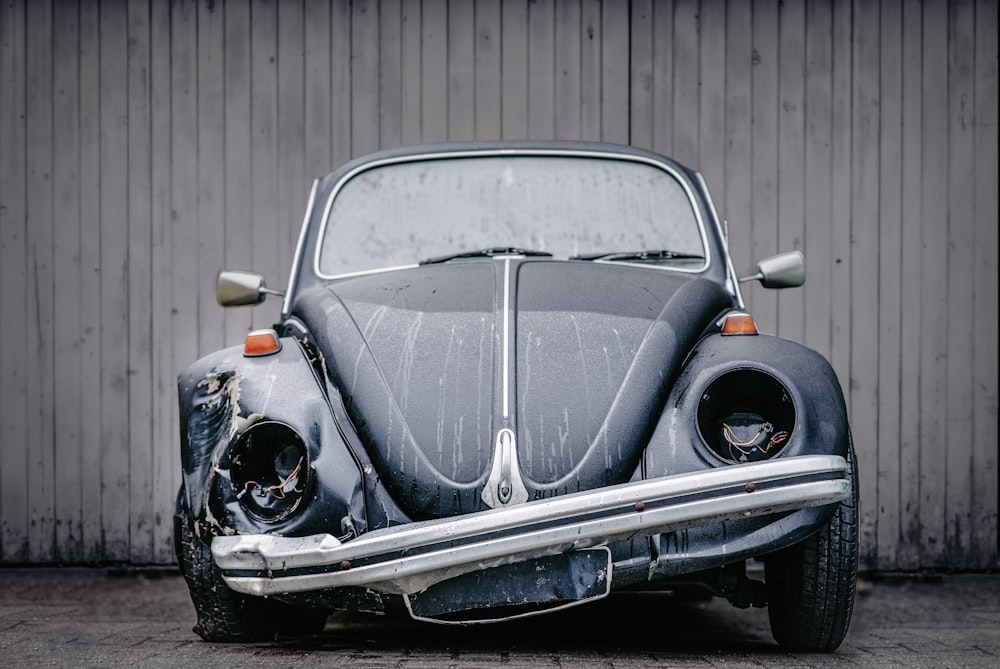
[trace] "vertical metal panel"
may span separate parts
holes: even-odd
[[[150,123],[151,119],[150,60],[150,18],[148,5],[138,0],[130,0],[127,7],[128,52],[127,57],[128,98],[127,102],[128,208],[128,382],[129,404],[128,418],[129,472],[129,561],[142,563],[149,560],[154,551],[155,525],[170,522],[159,513],[163,503],[150,494],[153,489],[153,463],[157,449],[153,431],[155,402],[161,402],[154,388],[151,344],[153,319],[151,298],[154,277],[152,273],[151,162]],[[221,329],[221,318],[214,331]]]
[[[997,92],[997,15],[992,0],[858,1],[590,0],[288,0],[101,0],[5,0],[0,11],[0,311],[24,327],[0,331],[0,560],[165,562],[172,559],[170,519],[178,478],[175,374],[201,353],[238,342],[250,327],[274,322],[276,300],[254,310],[220,311],[211,292],[215,271],[222,266],[260,270],[273,286],[284,284],[310,181],[356,154],[383,147],[444,139],[552,137],[602,139],[654,148],[703,171],[729,227],[736,267],[745,272],[762,255],[801,246],[807,254],[808,284],[782,294],[748,286],[749,306],[764,328],[805,342],[830,358],[847,392],[861,469],[864,566],[891,569],[996,567]]]
[[[379,13],[379,34],[378,38],[379,52],[379,146],[383,148],[397,146],[402,143],[402,88],[403,66],[400,49],[401,45],[402,18],[400,0],[381,0]],[[321,80],[316,81],[308,80],[306,86],[307,96],[310,88],[318,85],[324,88],[328,85]],[[313,177],[319,176],[319,172],[312,172]]]
[[[630,144],[653,150],[654,102],[654,20],[652,0],[635,0],[632,4],[630,35],[630,82],[631,86],[629,112]]]
[[[580,5],[578,0],[558,0],[555,4],[554,47],[554,58],[555,78],[553,91],[555,124],[554,137],[560,139],[577,139],[581,137],[581,78],[580,45],[582,37],[580,18]]]
[[[333,2],[331,8],[329,78],[331,101],[330,111],[331,117],[332,139],[331,169],[352,158],[352,111],[351,88],[351,7],[349,2]],[[419,17],[416,24],[419,30]]]
[[[16,316],[27,312],[26,174],[25,103],[25,8],[23,2],[2,2],[0,6],[0,103],[0,313]],[[19,349],[25,335],[10,327],[0,329],[0,386],[4,389],[0,406],[0,447],[4,464],[0,471],[0,516],[2,523],[2,559],[15,562],[28,560],[28,505],[26,484],[28,469],[27,387],[28,359]]]
[[[253,142],[250,125],[251,65],[251,19],[249,2],[229,2],[224,5],[223,57],[224,61],[223,83],[224,109],[224,140],[225,218],[224,231],[225,247],[224,262],[226,267],[234,269],[255,269],[252,262],[252,238],[248,224],[251,219],[251,149]],[[252,327],[253,311],[232,309],[226,313],[225,341],[231,345],[237,343]],[[329,64],[323,69],[328,72]]]
[[[969,320],[974,308],[974,291],[968,290],[974,279],[973,227],[967,223],[975,219],[975,164],[968,158],[974,154],[974,69],[975,51],[968,47],[975,40],[974,7],[970,1],[949,3],[948,28],[948,98],[947,207],[948,214],[947,273],[947,401],[945,407],[945,432],[952,447],[946,450],[946,487],[944,497],[944,564],[960,561],[970,546],[972,474],[973,397],[972,376],[974,365],[973,335]]]
[[[753,4],[752,21],[752,36],[751,111],[752,115],[751,134],[752,163],[750,180],[752,191],[750,214],[752,259],[756,260],[777,252],[777,191],[779,130],[778,123],[779,95],[778,78],[778,36],[778,0],[762,0]],[[747,302],[763,330],[773,333],[777,331],[777,294],[773,291],[763,289],[755,283],[750,286]]]
[[[922,233],[921,226],[921,168],[924,158],[921,140],[922,114],[921,102],[922,82],[921,60],[922,54],[922,9],[918,3],[902,3],[902,96],[901,214],[902,220],[900,262],[900,332],[905,333],[900,342],[900,359],[901,363],[899,389],[900,412],[898,450],[900,524],[894,565],[899,569],[915,569],[919,567],[921,535],[920,522],[920,365],[922,305],[920,290]]]
[[[214,279],[225,260],[225,156],[224,33],[225,28],[223,6],[200,2],[194,17],[197,22],[196,42],[197,110],[197,205],[196,209],[198,270],[197,274],[198,312],[198,354],[202,355],[231,344],[225,338],[225,313],[218,306],[214,298]]]
[[[198,355],[198,317],[200,301],[211,299],[211,294],[205,295],[199,280],[198,243],[198,94],[198,54],[197,45],[198,25],[197,8],[193,2],[180,2],[171,5],[169,16],[170,46],[169,74],[170,90],[168,104],[170,112],[169,123],[169,207],[161,224],[164,237],[162,250],[167,256],[169,291],[169,331],[172,356],[168,363],[178,369]]]
[[[942,447],[946,439],[945,419],[947,403],[947,324],[945,320],[947,309],[948,182],[947,177],[948,88],[947,7],[945,3],[929,3],[924,5],[923,27],[922,104],[923,113],[921,142],[924,152],[920,187],[922,235],[920,286],[921,292],[920,411],[920,472],[921,564],[940,564],[945,552],[945,503],[947,449]]]
[[[181,2],[170,6],[169,19],[170,50],[169,55],[169,93],[166,102],[169,109],[169,143],[158,148],[169,151],[169,163],[163,176],[168,179],[169,206],[160,222],[167,279],[169,286],[169,315],[164,314],[171,354],[166,364],[177,369],[198,354],[198,316],[201,302],[212,298],[204,293],[199,275],[198,239],[198,95],[198,23],[197,8],[193,2]]]
[[[250,106],[249,110],[251,138],[250,157],[251,250],[252,267],[275,285],[283,281],[280,270],[281,264],[274,250],[281,246],[279,239],[284,235],[278,222],[277,151],[278,142],[277,39],[277,0],[252,0],[250,10]],[[270,327],[277,319],[279,309],[278,300],[271,300],[252,310],[254,328]]]
[[[278,2],[278,25],[277,135],[276,156],[277,180],[277,210],[274,224],[278,231],[278,245],[275,250],[278,263],[277,274],[271,278],[275,286],[286,287],[291,267],[291,261],[297,242],[306,201],[310,190],[311,180],[306,180],[304,159],[305,149],[304,41],[303,6],[300,1]],[[378,38],[377,16],[373,16],[375,27],[372,48],[377,54]],[[209,258],[205,260],[218,270],[218,254],[208,253]],[[372,131],[377,148],[379,128],[374,122]],[[378,71],[374,75],[374,88],[378,88]],[[222,311],[213,305],[215,313]],[[372,112],[377,119],[377,109]]]
[[[628,117],[630,65],[629,60],[629,12],[627,4],[611,1],[604,2],[602,7],[601,47],[601,131],[600,140],[624,144],[629,144]]]
[[[589,140],[597,140],[601,138],[602,104],[604,93],[602,86],[602,54],[601,47],[603,30],[601,20],[602,4],[600,0],[581,0],[581,33],[580,60],[581,82],[580,115],[580,139]],[[511,3],[504,4],[505,17]]]
[[[699,105],[698,166],[711,190],[717,197],[725,192],[726,122],[726,7],[724,2],[703,3],[699,13],[699,68],[700,86]]]
[[[806,8],[805,31],[805,142],[803,164],[804,181],[809,186],[804,189],[804,237],[803,249],[806,256],[807,282],[803,292],[804,344],[825,353],[830,350],[831,285],[833,261],[831,257],[832,231],[831,218],[832,214],[831,149],[833,77],[832,8],[828,3],[807,3]]]
[[[865,445],[857,451],[859,472],[861,538],[865,546],[874,543],[877,502],[878,364],[878,331],[879,175],[879,28],[879,7],[872,3],[858,2],[855,7],[852,67],[853,90],[851,116],[851,207],[850,246],[851,262],[850,363],[848,379],[841,379],[841,384],[849,385],[852,431],[865,438]]]
[[[99,15],[101,38],[99,50],[100,64],[100,259],[101,371],[99,379],[101,398],[101,497],[103,549],[107,560],[129,560],[129,545],[130,499],[129,480],[128,303],[128,138],[126,121],[128,112],[127,88],[120,83],[127,80],[127,37],[126,4],[120,0],[110,1],[101,3]]]
[[[975,167],[975,240],[972,326],[976,365],[972,372],[973,387],[972,482],[972,558],[964,560],[979,568],[998,564],[997,517],[997,442],[997,259],[998,204],[997,199],[997,3],[984,0],[976,3],[975,51],[975,143],[972,154]]]
[[[554,71],[554,14],[551,0],[540,0],[528,4],[527,26],[528,50],[528,138],[552,138],[555,133],[554,101],[553,96],[555,80]]]
[[[446,0],[423,0],[422,5],[421,42],[421,136],[420,141],[425,143],[446,141],[448,137],[448,40],[448,6]]]
[[[80,3],[80,138],[81,146],[79,158],[81,181],[80,206],[80,292],[86,301],[81,313],[80,331],[82,348],[81,361],[81,468],[80,473],[82,521],[83,559],[89,562],[105,560],[102,508],[102,395],[100,391],[102,324],[99,303],[101,286],[100,131],[100,44],[99,5],[95,3]]]
[[[82,452],[80,399],[82,390],[80,321],[83,296],[80,290],[80,191],[79,158],[80,146],[79,108],[79,10],[77,6],[65,6],[53,15],[53,61],[67,65],[54,68],[52,73],[53,101],[53,213],[55,228],[53,251],[54,311],[53,317],[54,369],[58,380],[54,387],[54,455],[55,469],[54,516],[56,523],[54,541],[54,559],[64,562],[80,562],[83,558],[81,541],[82,523],[81,490]]]
[[[980,0],[976,3],[975,30],[974,145],[973,154],[975,192],[974,197],[973,311],[971,320],[975,364],[972,373],[974,395],[971,443],[972,497],[970,557],[964,557],[962,562],[973,568],[988,568],[998,564],[998,501],[997,384],[998,281],[997,251],[998,247],[998,107],[998,29],[997,2]]]
[[[805,5],[801,3],[784,3],[779,5],[778,27],[779,31],[778,50],[780,57],[778,68],[778,127],[777,234],[774,251],[803,250],[805,214],[804,208],[805,186],[803,167],[805,163],[805,69],[806,65],[805,44],[806,38]],[[782,290],[777,293],[777,332],[782,336],[801,342],[805,339],[805,290]]]
[[[726,10],[726,129],[725,187],[722,194],[715,192],[716,202],[722,205],[721,215],[727,222],[729,245],[737,272],[745,272],[751,266],[751,217],[752,185],[748,175],[752,174],[752,146],[751,142],[752,104],[752,76],[753,58],[751,4],[737,0],[729,0]],[[743,289],[749,292],[749,285]]]
[[[672,156],[684,164],[698,166],[699,93],[701,85],[698,0],[675,0],[673,12],[672,40],[674,70],[672,74],[673,108]]]
[[[652,131],[652,149],[667,155],[672,155],[673,101],[673,0],[654,0],[652,8],[653,42],[652,84],[653,88]],[[748,8],[750,3],[740,3]],[[727,46],[727,59],[730,52]]]
[[[371,121],[378,118],[379,102],[379,44],[378,31],[379,27],[378,2],[371,0],[355,0],[351,5],[351,45],[350,57],[351,71],[351,87],[350,91],[352,128],[352,155],[358,155],[375,151],[379,148],[379,124]]]
[[[524,139],[527,135],[527,105],[528,101],[527,86],[527,3],[501,2],[501,31],[501,80],[502,84],[501,97],[502,120],[501,137],[505,139]]]
[[[832,205],[830,225],[831,229],[830,252],[833,262],[830,284],[824,288],[830,291],[830,350],[825,352],[837,374],[849,402],[849,345],[851,300],[849,291],[851,259],[850,252],[851,142],[852,56],[853,13],[850,1],[834,3],[832,22],[832,55],[831,154],[830,172]],[[861,449],[872,448],[868,435],[854,435],[855,444]]]
[[[172,151],[171,54],[170,7],[167,3],[150,3],[150,128],[151,238],[151,266],[153,281],[150,298],[152,322],[152,368],[154,393],[152,430],[153,438],[152,483],[150,494],[157,504],[153,527],[153,552],[147,561],[163,563],[173,560],[172,524],[173,502],[179,486],[177,435],[178,409],[174,398],[177,372],[189,362],[174,355],[172,269],[171,231],[174,223],[174,202],[172,192]]]
[[[475,92],[475,136],[479,139],[499,139],[502,135],[501,78],[501,0],[477,0],[475,7],[475,81],[473,85]]]
[[[877,475],[868,474],[869,483],[876,483],[878,497],[874,525],[876,535],[873,540],[879,566],[895,564],[899,533],[900,469],[897,465],[900,443],[900,393],[882,390],[900,387],[901,365],[901,316],[902,172],[903,65],[902,58],[902,8],[899,2],[887,1],[882,4],[879,30],[881,87],[880,95],[879,154],[879,236],[878,367],[878,444],[876,466]]]
[[[26,32],[32,37],[28,41],[25,61],[26,93],[26,141],[29,149],[26,155],[27,184],[26,195],[27,307],[25,315],[25,355],[28,359],[27,390],[28,410],[26,414],[28,455],[26,475],[29,512],[29,560],[43,562],[52,560],[54,476],[53,394],[54,366],[52,343],[53,329],[53,217],[51,176],[53,167],[52,122],[52,7],[49,1],[27,3]]]
[[[306,178],[312,180],[333,169],[331,154],[332,135],[331,126],[331,67],[330,63],[331,43],[330,31],[331,23],[331,9],[328,2],[320,0],[307,0],[304,9],[304,105],[306,142],[303,150]]]
[[[453,141],[470,140],[475,138],[476,111],[475,106],[475,50],[476,46],[475,15],[476,5],[472,2],[449,2],[447,22],[447,70],[448,138]]]
[[[422,16],[420,2],[401,2],[401,33],[400,56],[402,64],[401,99],[401,141],[405,146],[420,143],[422,135],[421,68]]]

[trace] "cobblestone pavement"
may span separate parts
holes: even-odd
[[[681,602],[664,593],[624,594],[560,613],[503,624],[461,628],[416,623],[403,616],[331,617],[321,636],[263,644],[229,645],[204,643],[190,631],[195,617],[183,580],[173,571],[120,572],[78,568],[0,568],[0,661],[6,667],[171,667],[196,665],[204,668],[248,666],[272,668],[309,666],[414,669],[509,667],[545,668],[696,667],[905,667],[909,668],[976,667],[1000,668],[1000,575],[950,575],[920,578],[886,577],[862,580],[852,628],[842,647],[832,655],[799,655],[784,653],[774,643],[768,630],[766,609],[737,610],[724,601]]]

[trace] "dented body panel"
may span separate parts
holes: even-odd
[[[358,532],[367,530],[369,507],[377,526],[387,525],[386,515],[380,514],[381,505],[365,503],[366,487],[363,467],[343,438],[320,378],[295,339],[286,337],[281,352],[265,358],[244,358],[241,347],[227,349],[202,359],[184,371],[179,378],[182,433],[182,468],[187,507],[196,522],[197,533],[205,538],[268,530],[274,526],[254,517],[238,503],[231,476],[233,446],[249,427],[264,419],[285,423],[302,436],[308,448],[308,464],[316,479],[302,512],[281,525],[287,533],[339,530],[344,522]],[[370,480],[366,488],[377,488],[377,484]]]

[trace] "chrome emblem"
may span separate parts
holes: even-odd
[[[481,496],[484,502],[492,508],[526,502],[529,496],[521,478],[517,462],[516,445],[516,438],[514,432],[507,427],[499,431],[497,435],[492,470]]]

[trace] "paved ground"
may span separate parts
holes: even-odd
[[[204,644],[191,631],[195,616],[183,580],[173,572],[116,573],[97,569],[46,569],[0,568],[0,664],[6,667],[171,667],[196,665],[205,668],[246,666],[272,668],[308,666],[415,669],[474,669],[478,667],[578,668],[663,667],[905,667],[909,668],[974,667],[1000,668],[1000,575],[954,575],[920,579],[888,578],[862,581],[851,633],[834,655],[790,655],[779,650],[769,635],[766,610],[737,610],[721,599],[706,603],[679,602],[664,594],[622,595],[564,612],[507,624],[460,628],[415,623],[404,617],[331,617],[323,634],[310,638],[249,645]]]

